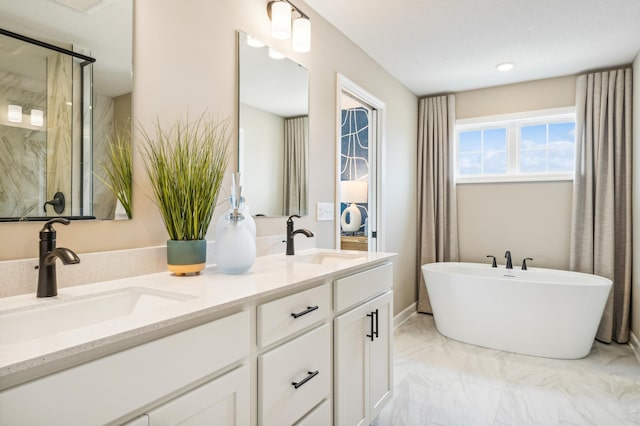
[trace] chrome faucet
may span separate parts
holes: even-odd
[[[56,232],[52,225],[55,223],[60,223],[64,225],[70,225],[70,220],[63,218],[54,218],[45,223],[39,234],[40,238],[39,249],[39,261],[38,270],[39,268],[37,295],[38,298],[57,296],[56,259],[60,258],[64,265],[80,263],[80,260],[76,254],[72,250],[62,247],[56,248]]]
[[[300,218],[301,216],[295,214],[288,217],[287,224],[286,251],[286,255],[295,255],[294,242],[294,238],[295,234],[302,234],[308,237],[313,237],[314,235],[312,232],[306,229],[301,229],[293,230],[293,217]]]
[[[508,249],[505,253],[506,263],[506,269],[513,269],[512,262],[511,254],[509,250]]]

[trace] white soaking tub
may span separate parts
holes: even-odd
[[[612,283],[609,279],[589,274],[538,268],[522,270],[518,267],[507,269],[503,267],[493,268],[488,264],[443,262],[422,265],[422,270],[429,294],[436,326],[439,332],[445,336],[459,341],[489,348],[543,357],[565,359],[576,359],[589,355]]]

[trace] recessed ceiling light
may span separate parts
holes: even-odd
[[[495,66],[498,71],[504,72],[509,71],[513,69],[514,65],[512,62],[504,62],[506,63],[501,63]]]

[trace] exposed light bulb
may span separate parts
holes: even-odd
[[[290,4],[284,1],[278,1],[271,3],[272,34],[274,38],[283,40],[291,38],[291,22],[292,10]]]
[[[293,51],[305,53],[310,51],[311,35],[310,20],[304,17],[300,17],[295,19],[293,25],[293,34],[292,39]]]

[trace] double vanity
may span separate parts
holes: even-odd
[[[0,425],[164,425],[183,424],[248,425],[351,425],[371,423],[392,395],[392,254],[313,249],[292,256],[278,255],[258,257],[251,271],[241,275],[226,275],[209,266],[200,276],[180,277],[162,273],[61,289],[57,298],[36,299],[34,294],[0,298]]]

